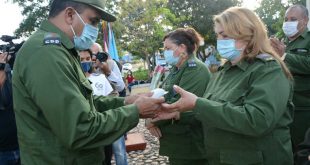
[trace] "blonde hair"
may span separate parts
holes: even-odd
[[[253,61],[257,55],[266,53],[271,55],[275,59],[278,61],[287,77],[292,80],[292,76],[289,70],[285,64],[280,58],[278,54],[276,53],[272,47],[269,39],[267,35],[267,31],[265,26],[259,17],[252,11],[246,8],[238,7],[231,7],[218,15],[214,16],[214,22],[221,25],[226,35],[231,38],[244,41],[248,43],[242,54],[242,58],[249,61]]]

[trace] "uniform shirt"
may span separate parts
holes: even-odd
[[[122,75],[115,61],[111,59],[108,59],[107,62],[111,71],[110,75],[107,78],[114,84],[117,91],[120,92],[124,90],[125,86],[125,84],[123,80]]]
[[[293,102],[295,106],[294,122],[291,126],[291,132],[293,143],[296,150],[297,145],[303,141],[305,132],[310,126],[310,30],[305,30],[300,36],[293,41],[287,41],[286,54],[285,58],[285,62],[289,68],[294,78],[294,91]]]
[[[194,110],[198,119],[203,123],[205,134],[205,141],[207,152],[207,158],[210,165],[225,164],[241,164],[288,165],[293,164],[289,125],[292,121],[293,105],[291,100],[292,94],[292,85],[282,70],[281,66],[269,55],[261,55],[251,63],[243,60],[232,66],[230,62],[226,62],[212,78],[206,90],[204,98],[198,98]]]
[[[162,155],[165,155],[175,159],[205,159],[205,154],[206,152],[203,144],[204,140],[203,132],[201,122],[196,119],[194,112],[185,112],[180,114],[180,120],[176,121],[170,120],[162,121],[155,124],[159,126],[162,136],[160,139],[160,149],[159,153]],[[205,64],[200,61],[193,55],[191,55],[191,58],[186,61],[180,68],[174,66],[170,71],[170,73],[167,78],[163,81],[162,88],[169,92],[165,95],[165,99],[167,103],[172,103],[176,101],[180,98],[180,95],[176,93],[173,89],[173,85],[177,85],[188,91],[193,93],[198,96],[203,96],[205,90],[208,84],[210,77],[210,73],[208,69]]]
[[[59,29],[48,21],[44,21],[41,26],[24,44],[18,53],[14,68],[13,81],[13,94],[14,104],[21,155],[21,163],[25,165],[44,164],[52,164],[56,165],[65,164],[97,165],[102,164],[103,159],[102,154],[101,147],[110,144],[138,124],[139,120],[138,110],[135,105],[132,105],[116,108],[123,105],[123,98],[109,98],[97,97],[93,100],[91,85],[81,69],[78,53],[74,48],[73,42]],[[118,108],[113,110],[108,109]]]
[[[286,52],[285,62],[288,66],[290,70],[293,75],[295,83],[294,86],[294,95],[293,100],[295,107],[296,105],[296,110],[309,110],[310,112],[310,31],[308,30],[307,30],[301,34],[298,38],[293,41],[287,43]]]

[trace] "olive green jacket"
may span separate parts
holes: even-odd
[[[241,61],[233,67],[230,62],[226,62],[212,78],[209,84],[204,97],[197,100],[194,110],[198,119],[203,123],[205,136],[205,141],[207,152],[207,158],[210,165],[226,164],[243,165],[248,165],[252,164],[259,165],[293,165],[289,126],[292,121],[293,105],[291,100],[292,94],[292,86],[290,82],[282,71],[281,67],[270,55],[259,55],[259,57],[252,62]]]
[[[294,89],[293,102],[295,106],[294,122],[291,126],[291,133],[294,146],[297,147],[297,145],[303,141],[306,130],[310,127],[310,30],[305,30],[300,36],[293,41],[289,42],[287,39],[286,55],[285,58],[285,62],[289,68],[294,78]]]
[[[289,42],[287,42],[285,62],[288,66],[290,70],[293,75],[295,83],[294,84],[294,93],[293,100],[295,107],[296,105],[296,110],[306,110],[310,111],[310,31],[308,30],[307,30],[301,34],[298,38],[293,41]]]
[[[176,159],[204,159],[206,154],[205,153],[205,149],[203,144],[204,140],[203,132],[201,123],[195,118],[195,114],[192,112],[184,112],[186,113],[181,113],[181,117],[179,121],[168,120],[157,123],[161,131],[162,135],[160,139],[160,149],[159,153]],[[178,85],[184,89],[188,91],[193,93],[198,96],[203,96],[205,90],[209,81],[210,77],[210,73],[206,65],[200,61],[192,55],[192,57],[185,62],[180,68],[174,67],[171,69],[170,73],[164,81],[162,87],[169,93],[165,95],[166,102],[171,103],[176,101],[181,97],[173,89],[173,85]]]
[[[19,51],[14,67],[13,82],[13,95],[21,157],[22,164],[27,165],[91,165],[102,164],[103,154],[101,150],[102,146],[110,144],[132,128],[136,126],[139,120],[138,109],[133,105],[119,107],[123,105],[123,99],[115,98],[107,98],[99,97],[94,100],[92,94],[92,89],[90,83],[84,75],[80,65],[79,57],[71,40],[60,30],[48,21],[44,21],[39,29],[28,40]]]

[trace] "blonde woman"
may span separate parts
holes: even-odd
[[[175,91],[181,95],[181,98],[173,104],[163,104],[163,106],[171,111],[176,111],[183,112],[191,110],[196,113],[197,118],[203,123],[207,156],[210,165],[225,164],[240,164],[288,165],[293,164],[292,152],[289,129],[289,125],[292,121],[292,115],[293,109],[291,99],[292,94],[291,75],[284,63],[280,60],[278,56],[272,49],[267,36],[265,26],[255,13],[250,10],[245,8],[233,7],[214,17],[215,29],[217,36],[217,48],[220,55],[228,60],[212,78],[207,88],[204,98],[200,98],[193,94],[186,91],[179,87],[175,86]],[[160,114],[158,118],[166,118]]]

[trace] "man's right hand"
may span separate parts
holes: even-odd
[[[165,101],[164,98],[155,99],[155,98],[148,97],[144,96],[141,96],[135,100],[134,104],[138,107],[139,111],[140,118],[151,118],[155,116],[157,112],[157,111],[160,107],[161,103],[163,103]]]
[[[270,38],[270,41],[271,45],[274,49],[277,54],[281,57],[284,55],[286,47],[286,45],[278,39],[274,37]]]

